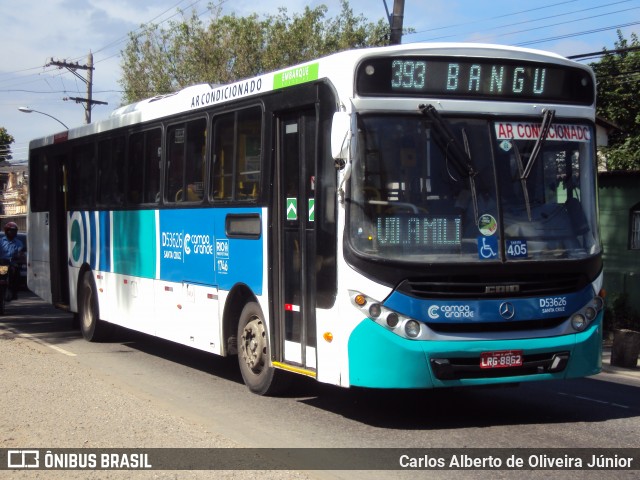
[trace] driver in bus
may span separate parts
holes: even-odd
[[[0,238],[0,260],[6,260],[10,263],[9,276],[9,287],[11,292],[11,296],[7,295],[7,300],[13,300],[17,299],[17,292],[19,285],[19,277],[20,273],[18,265],[16,262],[17,258],[24,254],[25,248],[23,244],[17,236],[18,230],[17,224],[13,222],[7,222],[4,227],[5,236]]]

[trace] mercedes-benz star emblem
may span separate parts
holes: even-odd
[[[512,303],[506,302],[504,302],[500,304],[499,308],[499,312],[502,317],[507,320],[509,320],[513,318],[515,314],[515,308]]]

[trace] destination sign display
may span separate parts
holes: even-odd
[[[439,98],[462,98],[485,99],[504,101],[543,101],[559,103],[576,103],[590,106],[594,102],[595,93],[592,76],[586,71],[580,68],[546,63],[479,58],[473,59],[458,57],[394,57],[368,59],[359,66],[356,75],[356,88],[359,95],[366,96],[427,96]]]
[[[378,217],[376,223],[376,242],[379,248],[426,248],[453,249],[461,247],[461,218],[457,216],[441,216],[437,217],[422,215],[399,214],[395,215],[387,215]]]

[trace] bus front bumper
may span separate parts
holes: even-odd
[[[372,388],[416,389],[516,383],[549,379],[579,378],[600,373],[602,362],[602,312],[585,331],[575,334],[540,338],[505,340],[414,341],[398,336],[370,320],[365,320],[353,331],[349,341],[349,371],[350,385]],[[487,352],[512,351],[523,351],[523,363],[522,367],[492,368],[481,368],[481,353]]]

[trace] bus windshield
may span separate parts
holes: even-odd
[[[448,118],[427,114],[423,116],[368,115],[359,117],[357,151],[353,163],[350,188],[347,199],[349,206],[349,244],[362,256],[404,262],[427,262],[431,263],[579,259],[596,254],[600,251],[596,220],[594,164],[595,138],[592,127],[585,123],[564,123],[547,116],[525,121],[512,119]]]

